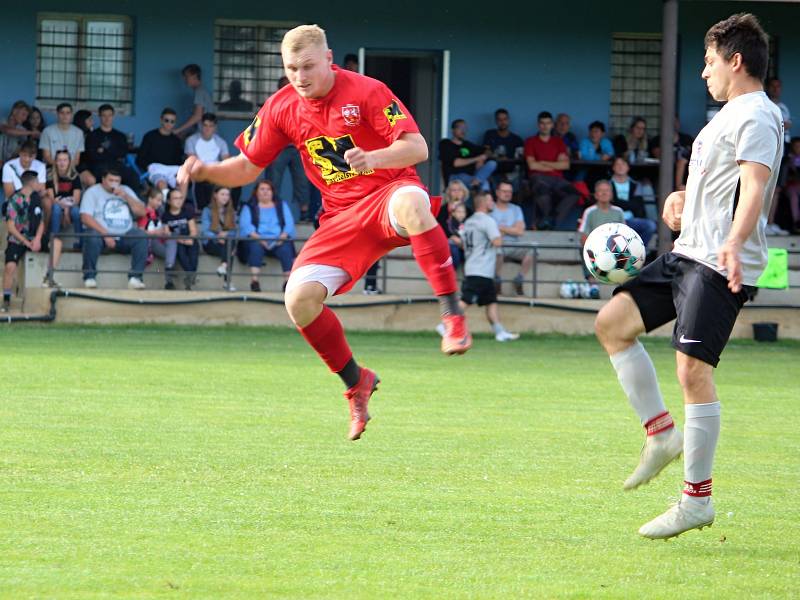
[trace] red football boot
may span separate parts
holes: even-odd
[[[467,328],[466,319],[465,315],[449,315],[442,318],[445,328],[445,333],[442,338],[441,347],[442,352],[449,355],[459,354],[463,354],[472,347],[472,337]]]
[[[359,383],[347,390],[344,394],[349,403],[351,422],[349,434],[349,439],[353,441],[358,440],[364,431],[370,418],[368,411],[368,404],[371,396],[377,389],[380,380],[374,372],[361,366]]]

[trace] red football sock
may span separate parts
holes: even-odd
[[[409,236],[415,259],[431,286],[435,295],[440,296],[454,294],[457,290],[456,276],[447,239],[441,227],[437,223],[435,227],[421,234]]]
[[[330,308],[323,306],[323,310],[314,321],[305,327],[298,329],[305,339],[316,351],[332,372],[338,373],[345,367],[352,357],[352,352],[347,342],[341,322]]]

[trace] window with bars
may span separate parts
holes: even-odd
[[[267,97],[277,90],[279,80],[283,73],[280,45],[284,34],[294,27],[294,23],[215,20],[214,58],[214,99],[218,114],[224,117],[249,119],[255,111],[259,109]]]
[[[615,33],[612,40],[611,72],[611,94],[609,135],[626,134],[634,117],[641,116],[647,121],[647,130],[649,135],[655,135],[660,129],[660,90],[661,36],[657,34]]]
[[[37,39],[36,102],[41,108],[52,109],[65,100],[72,103],[78,108],[96,109],[100,104],[111,103],[119,114],[131,114],[133,93],[133,46],[132,25],[130,19],[124,16],[90,16],[58,14],[39,14],[37,21]]]

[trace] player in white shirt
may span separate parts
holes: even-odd
[[[720,428],[720,405],[712,376],[742,306],[751,297],[757,280],[767,263],[765,227],[783,150],[783,124],[780,110],[768,99],[762,88],[768,61],[768,39],[754,15],[740,13],[714,25],[705,36],[705,66],[701,74],[713,99],[728,102],[701,132],[694,142],[686,191],[673,193],[666,199],[662,217],[672,230],[681,232],[672,250],[644,268],[639,276],[616,289],[614,297],[599,313],[596,322],[597,337],[609,355],[619,380],[648,434],[636,469],[623,486],[631,490],[655,477],[666,465],[684,453],[684,487],[680,502],[638,530],[647,538],[670,538],[689,530],[710,525],[714,519],[711,470]],[[684,436],[675,427],[662,399],[652,361],[637,337],[676,318],[672,339],[685,406]]]

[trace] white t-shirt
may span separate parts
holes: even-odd
[[[30,167],[26,169],[21,165],[20,158],[18,157],[8,161],[3,165],[2,174],[2,183],[12,183],[15,191],[19,190],[22,186],[19,176],[20,176],[27,170],[31,170],[37,172],[39,181],[44,184],[47,179],[46,166],[43,162],[33,159]]]
[[[228,145],[222,137],[216,134],[209,140],[203,139],[200,133],[196,133],[186,139],[185,148],[186,155],[195,155],[206,164],[213,164],[221,161],[225,157],[229,155]]]
[[[717,265],[717,251],[724,243],[730,231],[739,194],[740,169],[737,161],[755,162],[767,166],[771,172],[764,194],[763,208],[758,223],[742,247],[741,254],[744,285],[755,285],[767,263],[767,248],[765,228],[778,175],[783,148],[783,125],[782,116],[777,106],[771,102],[763,91],[741,95],[728,102],[700,132],[693,144],[683,212],[681,233],[674,246],[674,252],[695,260],[725,274]]]

